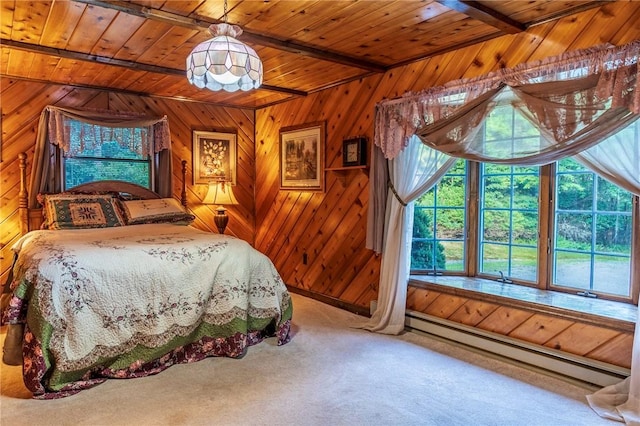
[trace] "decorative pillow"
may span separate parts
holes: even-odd
[[[160,199],[134,200],[126,201],[121,201],[127,225],[154,223],[177,223],[190,224],[196,217],[186,212],[181,204],[176,200],[172,198],[162,198]]]
[[[45,218],[44,226],[48,229],[98,228],[121,226],[125,225],[124,220],[119,210],[117,203],[117,199],[111,195],[81,194],[75,194],[64,193],[58,194],[43,195],[43,210]]]

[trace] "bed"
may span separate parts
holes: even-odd
[[[189,214],[176,200],[164,199],[144,188],[116,181],[79,186],[63,194],[53,194],[43,197],[46,229],[33,229],[41,216],[37,212],[20,210],[25,221],[24,234],[12,248],[16,256],[3,296],[3,323],[8,324],[3,360],[7,364],[22,364],[24,383],[36,399],[64,398],[112,378],[133,378],[155,374],[174,364],[194,362],[211,356],[242,357],[249,347],[273,336],[279,346],[288,342],[293,307],[287,289],[271,261],[244,241],[228,236],[202,231],[190,225]],[[97,215],[100,223],[113,226],[90,226]],[[87,214],[94,206],[101,214]],[[22,207],[25,193],[23,185],[20,197]]]

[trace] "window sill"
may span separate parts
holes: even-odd
[[[634,331],[636,322],[638,318],[638,307],[631,304],[591,298],[558,292],[548,291],[512,284],[501,283],[486,279],[457,276],[410,275],[409,286],[422,288],[488,302],[492,302],[601,326],[606,326],[622,331]]]

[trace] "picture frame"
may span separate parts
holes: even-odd
[[[279,154],[280,160],[280,190],[317,191],[324,191],[324,155],[325,133],[325,122],[316,122],[302,125],[284,128],[280,130]]]
[[[367,162],[367,140],[364,136],[355,138],[345,139],[343,142],[343,167],[360,166],[366,166]]]
[[[193,130],[193,184],[207,184],[210,182],[224,180],[232,185],[236,185],[237,173],[237,133],[213,132],[209,131]]]

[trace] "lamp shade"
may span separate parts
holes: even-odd
[[[223,181],[218,182],[214,182],[210,183],[207,193],[203,200],[203,204],[226,205],[234,205],[239,204],[233,193],[231,185],[230,185]]]
[[[188,56],[186,60],[186,68],[188,81],[199,88],[206,88],[213,91],[224,90],[230,92],[241,90],[246,91],[257,88],[262,84],[263,72],[262,63],[255,50],[235,38],[243,32],[239,26],[221,23],[210,25],[209,30],[214,37],[197,45]]]

